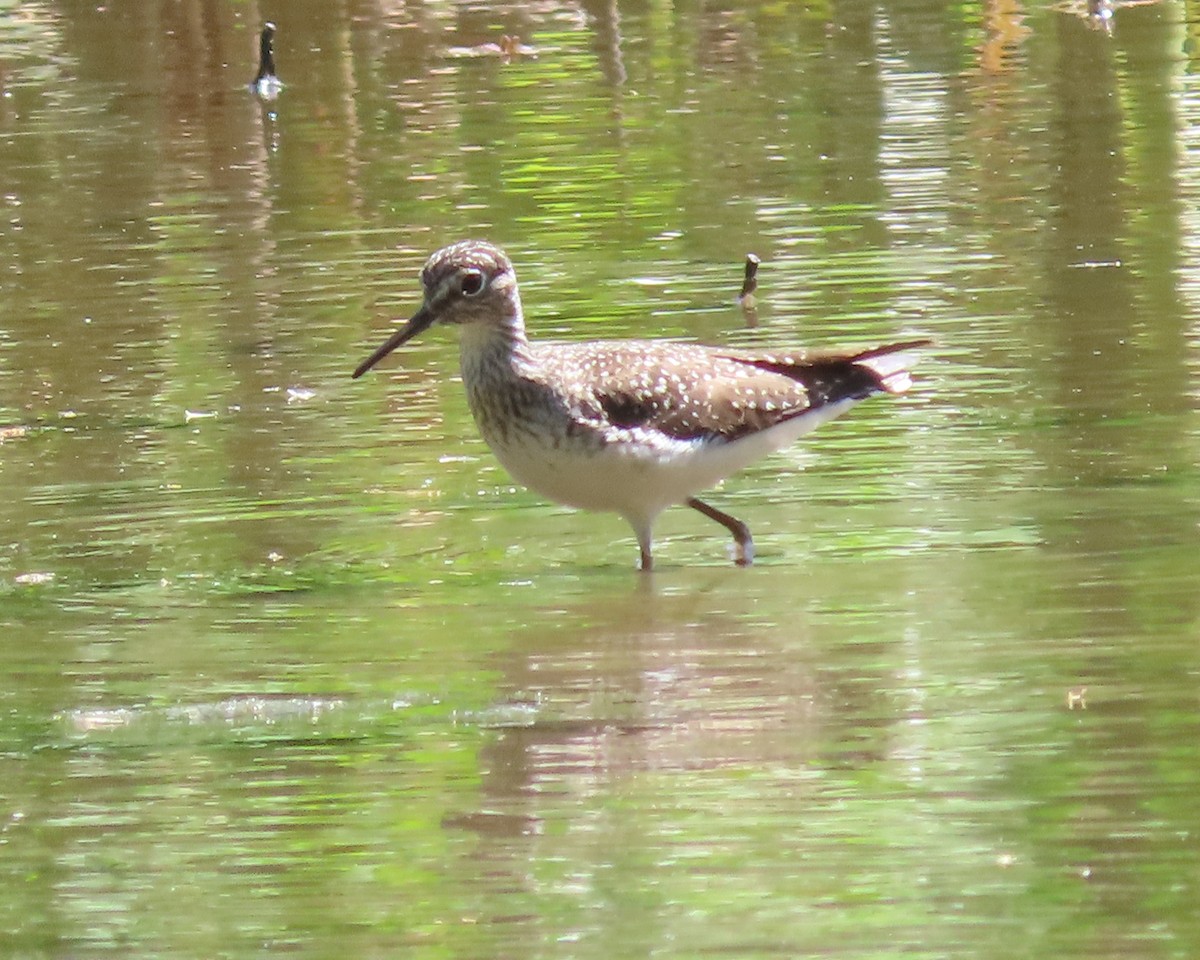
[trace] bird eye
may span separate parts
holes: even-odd
[[[484,284],[484,278],[481,272],[476,270],[472,270],[464,272],[461,282],[461,290],[464,295],[469,296],[474,296],[479,294],[483,290]]]

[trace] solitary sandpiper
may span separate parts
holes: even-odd
[[[528,341],[514,268],[507,255],[489,242],[473,240],[452,244],[431,255],[420,274],[425,296],[420,309],[353,372],[355,379],[404,342],[439,322],[460,327],[460,366],[469,404],[482,436],[513,478],[553,500],[577,508],[618,513],[631,524],[640,545],[642,571],[652,568],[652,525],[658,514],[671,505],[685,504],[725,526],[734,535],[736,564],[749,565],[753,558],[753,542],[746,524],[694,497],[755,460],[783,447],[874,393],[901,393],[910,386],[909,370],[924,339],[844,352],[801,350],[752,352],[657,340],[625,340],[548,344]]]

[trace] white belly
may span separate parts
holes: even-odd
[[[508,436],[505,441],[485,436],[501,464],[520,483],[556,502],[587,510],[616,512],[631,520],[652,520],[660,511],[712,487],[749,464],[794,442],[797,438],[844,412],[857,401],[847,400],[821,408],[768,429],[731,442],[673,439],[651,431],[637,430],[625,431],[628,440],[596,447],[524,433]]]

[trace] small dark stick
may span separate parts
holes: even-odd
[[[744,278],[742,287],[738,297],[739,301],[743,301],[752,296],[757,288],[757,269],[761,262],[760,258],[752,253],[746,255],[744,271]]]
[[[260,34],[259,57],[259,64],[257,73],[251,84],[251,89],[265,99],[274,99],[284,84],[277,78],[273,50],[273,39],[277,28],[273,22],[266,22]]]
[[[755,328],[758,323],[758,315],[754,293],[757,288],[757,270],[760,263],[760,258],[752,253],[746,255],[743,284],[737,299],[741,307],[747,328]]]

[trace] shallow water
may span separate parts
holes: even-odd
[[[1200,463],[1196,136],[1200,104],[1183,4],[1121,7],[1106,28],[1061,9],[754,5],[732,7],[294,3],[285,5],[22,3],[0,18],[0,628],[0,938],[12,956],[495,956],[1194,957],[1198,951],[1196,838]],[[910,395],[872,402],[729,482],[709,499],[754,529],[759,561],[747,571],[729,565],[725,531],[685,509],[661,518],[654,577],[635,573],[636,546],[622,520],[565,511],[512,484],[478,438],[463,399],[452,335],[431,331],[354,383],[348,373],[418,301],[417,271],[430,250],[466,235],[500,241],[516,261],[532,329],[542,337],[653,336],[742,345],[936,340]],[[276,21],[282,96],[262,105],[246,91],[260,21]],[[746,252],[763,257],[756,318],[734,303]],[[507,61],[479,47],[506,33],[539,51]]]

